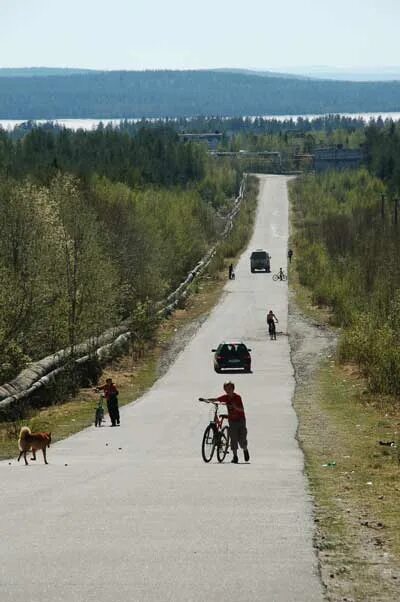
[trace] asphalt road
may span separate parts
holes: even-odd
[[[5,602],[107,602],[111,601],[148,602],[306,602],[323,601],[312,540],[312,508],[303,471],[303,457],[295,438],[297,423],[291,403],[294,381],[287,335],[287,284],[272,282],[271,275],[249,273],[249,255],[253,248],[265,248],[272,254],[272,271],[286,266],[288,219],[286,178],[268,175],[261,179],[260,203],[254,236],[236,268],[236,280],[228,283],[221,301],[164,377],[138,402],[121,410],[121,428],[89,429],[49,448],[49,466],[44,465],[40,454],[35,465],[0,463],[0,601]],[[209,407],[196,401],[198,397],[220,395],[225,376],[213,373],[211,348],[229,337],[242,338],[253,350],[253,374],[230,375],[243,398],[247,415],[251,461],[245,464],[240,453],[240,464],[203,463],[200,452],[202,434],[208,420]],[[272,342],[267,338],[265,316],[271,307],[280,319],[278,341]]]

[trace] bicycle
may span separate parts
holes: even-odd
[[[272,320],[268,322],[269,336],[270,334],[270,340],[276,340],[276,329],[275,322]]]
[[[101,394],[97,406],[95,410],[95,427],[101,427],[101,425],[104,419],[104,411],[103,402],[104,398]]]
[[[228,414],[218,414],[218,409],[219,403],[209,401],[203,398],[199,398],[199,401],[206,403],[211,403],[215,406],[214,415],[209,424],[205,429],[202,441],[202,457],[205,463],[209,463],[213,457],[215,449],[217,449],[217,458],[219,463],[222,463],[228,453],[230,441],[229,428],[226,424],[224,427],[224,421],[228,419]]]
[[[280,272],[273,275],[272,279],[274,280],[272,281],[278,281],[278,280],[282,281],[286,281],[287,280],[287,276],[282,270],[281,274]]]

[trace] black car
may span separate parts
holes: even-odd
[[[228,370],[234,370],[241,369],[247,372],[251,372],[251,356],[250,354],[251,350],[243,342],[237,341],[232,342],[222,342],[217,348],[212,350],[214,354],[214,369],[218,373],[225,369]]]
[[[270,261],[271,257],[267,251],[261,249],[257,249],[251,253],[250,262],[251,272],[253,273],[260,270],[264,271],[268,273],[270,272]]]

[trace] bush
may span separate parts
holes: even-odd
[[[293,214],[295,221],[296,264],[300,283],[311,289],[313,303],[331,308],[333,324],[344,327],[339,344],[339,358],[343,361],[356,361],[374,391],[387,394],[400,394],[400,268],[398,260],[400,253],[400,234],[387,213],[383,221],[380,212],[379,196],[383,189],[382,183],[363,170],[357,172],[339,173],[330,173],[313,178],[306,177],[292,185]]]

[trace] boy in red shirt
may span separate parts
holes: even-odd
[[[229,425],[230,439],[230,443],[233,454],[232,463],[238,463],[238,455],[237,457],[238,443],[243,450],[245,462],[248,462],[250,458],[249,452],[247,446],[247,434],[246,419],[242,400],[241,396],[234,392],[235,386],[233,382],[229,381],[224,384],[225,394],[220,396],[217,398],[209,398],[208,401],[221,403],[227,406]]]
[[[110,417],[111,422],[111,426],[115,426],[120,425],[120,418],[118,400],[118,390],[111,378],[106,378],[106,384],[95,388],[98,390],[102,390],[106,399],[108,412]]]

